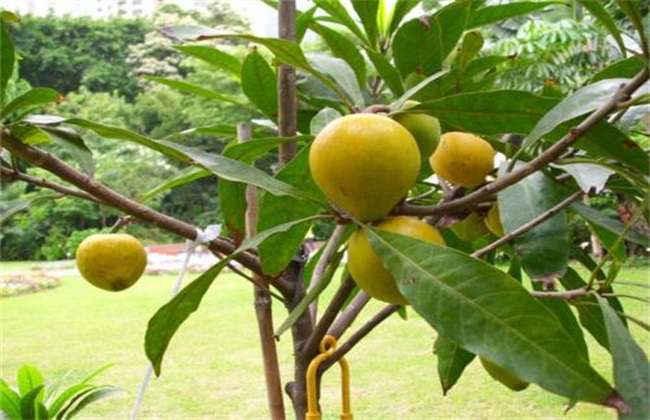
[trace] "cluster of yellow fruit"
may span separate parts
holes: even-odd
[[[317,135],[311,147],[309,161],[311,173],[317,185],[336,206],[358,220],[365,222],[375,222],[379,229],[414,237],[441,245],[445,244],[439,232],[427,223],[412,217],[386,217],[399,201],[404,199],[417,180],[421,165],[428,161],[436,175],[455,184],[470,188],[478,186],[493,168],[494,150],[488,142],[472,134],[457,132],[451,132],[441,135],[440,124],[436,118],[422,113],[398,113],[392,118],[383,115],[362,113],[345,116],[331,122]],[[366,234],[360,230],[353,235],[348,245],[348,267],[355,282],[372,297],[391,303],[403,305],[408,304],[397,288],[395,280],[385,268],[371,247]],[[403,109],[408,109],[418,104],[408,100]]]
[[[141,277],[145,270],[147,262],[147,253],[142,244],[133,236],[126,234],[110,234],[103,233],[92,235],[83,240],[76,251],[76,259],[77,267],[83,278],[96,287],[110,291],[120,291],[130,287]]]

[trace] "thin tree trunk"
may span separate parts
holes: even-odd
[[[282,389],[276,343],[274,337],[274,330],[272,316],[271,298],[268,284],[264,283],[265,279],[254,273],[253,275],[258,284],[265,284],[265,287],[254,285],[254,304],[261,344],[267,392],[267,396],[271,418],[275,420],[282,420],[286,418],[285,414]],[[249,184],[246,189],[246,200],[247,204],[246,217],[246,236],[250,237],[255,235],[259,208],[256,187]],[[238,124],[238,140],[243,142],[251,138],[251,124]]]

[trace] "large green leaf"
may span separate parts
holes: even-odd
[[[14,391],[4,380],[0,378],[0,410],[2,410],[3,415],[7,417],[12,420],[20,420],[22,419],[21,415],[20,398],[19,394]]]
[[[647,58],[648,50],[648,38],[646,26],[647,26],[647,16],[642,16],[642,5],[643,1],[639,0],[615,0],[621,10],[625,13],[635,29],[636,29],[638,36],[641,41],[641,44],[644,48],[643,52]]]
[[[21,395],[26,395],[26,394],[44,384],[44,380],[43,376],[39,370],[35,367],[30,365],[24,365],[19,368],[17,376],[17,384]]]
[[[550,5],[562,3],[557,1],[545,1],[541,2],[523,1],[510,3],[483,7],[474,11],[469,22],[468,29],[500,22],[507,19],[515,17],[529,14],[533,12],[544,8]]]
[[[404,93],[404,89],[400,75],[396,68],[395,68],[383,54],[374,50],[366,48],[365,50],[369,58],[373,64],[377,73],[383,80],[386,85],[395,96],[400,96]]]
[[[241,83],[242,89],[245,94],[259,109],[263,113],[274,120],[278,118],[278,107],[277,78],[275,72],[268,63],[257,50],[257,48],[253,48],[246,57],[242,65],[241,72]]]
[[[484,357],[505,368],[523,380],[535,383],[547,390],[569,398],[612,406],[619,402],[614,390],[588,363],[581,355],[573,340],[551,312],[528,293],[521,284],[507,274],[483,261],[475,259],[459,251],[384,231],[365,228],[373,248],[381,257],[385,265],[397,280],[399,289],[416,311],[440,334],[446,336],[468,351]]]
[[[621,414],[620,419],[650,419],[650,366],[647,355],[634,339],[612,307],[602,298],[598,296],[598,302],[602,310],[608,335],[613,362],[614,383],[631,410],[627,413]]]
[[[211,99],[221,102],[225,102],[237,105],[248,109],[247,105],[231,97],[212,90],[195,85],[180,80],[148,75],[144,75],[145,78],[170,87],[177,90]]]
[[[352,17],[351,17],[343,3],[338,0],[314,0],[314,3],[320,8],[328,13],[332,21],[342,25],[346,27],[361,40],[365,42],[367,39],[364,33],[358,26]]]
[[[591,223],[601,227],[618,236],[625,234],[625,239],[638,244],[646,248],[650,247],[650,238],[647,237],[632,229],[625,233],[625,225],[621,222],[608,216],[593,208],[580,203],[573,203],[570,208],[579,214]]]
[[[567,269],[570,246],[568,239],[568,231],[565,211],[561,211],[554,216],[514,239],[513,245],[524,269],[533,280],[549,281],[562,276]],[[502,222],[506,232],[511,232],[538,216],[546,212],[564,198],[553,180],[540,172],[536,172],[508,188],[498,193],[499,208]]]
[[[399,26],[404,18],[416,7],[422,2],[419,0],[403,0],[395,2],[393,9],[390,11],[390,15],[387,20],[386,29],[384,34],[388,40],[391,36]]]
[[[265,155],[280,145],[289,142],[304,143],[314,138],[310,135],[298,135],[300,136],[282,137],[272,137],[254,138],[244,142],[229,144],[223,151],[224,156],[242,161],[247,163],[251,163],[257,159]]]
[[[646,67],[645,61],[639,56],[633,56],[623,60],[617,61],[606,67],[594,75],[591,80],[591,84],[605,79],[626,78],[632,78]]]
[[[310,54],[309,59],[314,68],[324,74],[328,75],[342,90],[347,96],[356,109],[362,109],[365,104],[359,83],[353,69],[349,66],[347,62],[341,59],[322,54]]]
[[[524,140],[522,144],[522,149],[529,147],[546,134],[550,132],[558,126],[565,122],[598,109],[604,104],[611,99],[612,95],[620,85],[627,83],[630,79],[609,79],[597,82],[579,89],[561,101],[542,118],[536,125],[531,132]]]
[[[72,418],[89,405],[95,402],[109,397],[115,394],[122,392],[123,390],[119,388],[111,386],[104,386],[94,387],[94,386],[80,395],[75,401],[74,407],[71,406],[69,409],[64,409],[63,419],[68,419]]]
[[[612,16],[606,9],[602,2],[590,0],[578,0],[578,2],[590,12],[611,34],[618,45],[620,53],[625,56],[627,50],[617,23]]]
[[[401,26],[395,35],[392,46],[392,50],[395,64],[403,78],[412,73],[427,75],[433,74],[441,70],[444,57],[442,53],[443,49],[441,28],[436,20],[429,19],[424,23],[418,19],[413,19]]]
[[[602,313],[600,309],[596,306],[597,302],[593,295],[575,297],[571,302],[577,310],[580,324],[591,334],[602,347],[609,350],[609,346],[607,334]],[[573,268],[569,267],[564,275],[560,280],[563,287],[567,290],[576,290],[584,287],[587,285]]]
[[[234,56],[218,49],[213,46],[195,45],[179,45],[173,47],[176,49],[205,62],[213,66],[227,71],[237,79],[239,79],[241,70],[241,62]]]
[[[30,419],[39,420],[48,418],[46,413],[44,413],[44,407],[42,402],[44,397],[45,390],[44,385],[39,385],[28,392],[22,395],[20,403],[21,407],[21,419]]]
[[[317,10],[317,6],[314,6],[303,12],[297,12],[297,17],[295,21],[295,39],[298,44],[301,44],[307,31],[314,20],[314,15]]]
[[[62,96],[56,91],[50,88],[38,87],[29,90],[21,95],[15,98],[0,111],[0,118],[4,118],[13,113],[14,113],[12,120],[17,121],[29,113],[33,111],[41,108],[48,104],[60,102],[62,100]]]
[[[311,220],[302,224],[297,225],[283,233],[273,236],[261,244],[258,249],[263,270],[266,274],[274,276],[281,272],[290,262],[296,253],[311,225]],[[302,219],[320,213],[321,207],[309,202],[288,197],[281,197],[265,194],[260,203],[258,226],[258,231],[262,231],[293,220]],[[317,196],[323,196],[310,175],[309,168],[309,148],[303,148],[292,160],[279,171],[276,178],[296,186]]]
[[[431,16],[429,20],[430,24],[435,21],[440,29],[440,44],[442,48],[441,55],[444,62],[449,54],[457,48],[457,45],[465,30],[471,7],[471,1],[462,1],[460,2],[454,2],[444,7]]]
[[[69,152],[73,160],[77,162],[81,168],[85,173],[90,175],[94,173],[95,169],[95,160],[93,159],[92,152],[86,145],[84,139],[75,131],[68,127],[60,126],[34,126],[38,129],[45,133],[56,143]]]
[[[438,358],[437,369],[444,396],[455,385],[460,378],[466,366],[470,364],[475,359],[475,354],[467,351],[462,348],[454,341],[443,335],[438,335],[434,345],[434,352]]]
[[[352,0],[352,5],[364,28],[370,44],[372,46],[376,46],[379,34],[377,22],[378,12],[380,5],[380,0]]]
[[[139,202],[144,202],[169,190],[212,175],[208,170],[198,167],[187,167],[169,178],[139,197]]]
[[[16,59],[14,46],[9,33],[6,22],[4,20],[0,20],[0,109],[4,108],[6,87],[10,78],[12,76]]]
[[[61,392],[50,406],[50,413],[55,416],[63,409],[65,404],[69,403],[76,397],[89,389],[90,389],[94,386],[87,383],[78,383],[68,387],[62,392]]]
[[[344,60],[351,67],[355,74],[359,85],[364,86],[366,83],[366,71],[364,58],[360,52],[358,46],[353,43],[340,33],[324,25],[318,24],[314,24],[310,26],[320,35],[330,48],[334,56]],[[373,3],[371,1],[367,3]]]

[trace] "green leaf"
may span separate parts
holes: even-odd
[[[64,405],[84,392],[93,387],[93,386],[87,383],[78,383],[71,386],[67,388],[60,394],[57,397],[50,407],[50,414],[53,416],[57,416],[64,407]]]
[[[224,150],[223,154],[227,157],[248,163],[252,163],[257,159],[267,154],[280,145],[289,142],[304,143],[314,138],[310,135],[298,135],[300,136],[284,137],[274,137],[254,138],[245,142],[233,143],[229,144]]]
[[[483,261],[475,259],[459,251],[439,246],[412,238],[366,227],[372,247],[382,258],[384,264],[397,280],[399,289],[416,311],[440,334],[446,336],[468,351],[484,357],[505,368],[524,381],[536,383],[545,389],[572,399],[608,405],[615,391],[582,357],[573,340],[549,310],[535,299],[515,280],[507,274]]]
[[[0,379],[0,408],[5,416],[12,420],[22,420],[20,403],[21,401],[20,395],[16,392],[2,379]]]
[[[355,108],[359,109],[364,107],[365,103],[359,83],[354,72],[350,66],[343,60],[322,54],[310,54],[309,59],[314,68],[330,77],[338,85],[351,101]]]
[[[158,377],[161,372],[161,366],[163,357],[173,336],[181,325],[191,314],[197,310],[203,297],[217,276],[236,254],[232,254],[227,258],[223,259],[201,275],[184,288],[173,298],[159,309],[149,321],[145,337],[145,352],[153,367],[155,373]]]
[[[464,72],[466,68],[483,46],[484,40],[479,31],[470,31],[463,38],[460,48],[456,57],[457,68],[460,73]]]
[[[10,114],[16,112],[12,119],[14,121],[19,121],[23,117],[34,110],[39,109],[50,103],[59,103],[62,99],[61,95],[53,89],[41,87],[30,89],[30,90],[19,96],[14,99],[1,110],[0,114],[0,118],[4,118]]]
[[[17,382],[19,390],[21,395],[24,396],[36,388],[41,387],[44,383],[44,379],[42,374],[36,367],[28,365],[24,365],[20,367],[17,376]]]
[[[437,369],[444,396],[455,385],[460,378],[464,370],[475,358],[475,354],[467,351],[457,345],[456,342],[443,335],[438,335],[434,345],[434,352],[438,358]]]
[[[68,419],[72,418],[78,414],[82,410],[89,405],[97,401],[104,399],[122,391],[122,389],[111,386],[102,386],[100,387],[93,387],[82,395],[75,401],[76,405],[72,409],[68,410],[67,407],[63,412],[66,414],[62,418]]]
[[[395,64],[403,78],[413,72],[425,75],[431,75],[441,70],[444,57],[442,53],[443,49],[441,29],[437,21],[433,19],[429,19],[423,22],[419,19],[413,19],[401,26],[395,35],[392,46],[392,50]]]
[[[344,60],[352,69],[356,76],[359,85],[364,86],[366,83],[366,71],[364,58],[360,52],[358,46],[349,41],[345,36],[334,30],[326,26],[314,23],[311,27],[320,35],[330,48],[334,56]]]
[[[299,13],[296,19],[295,24],[295,39],[298,44],[302,43],[302,41],[309,27],[314,20],[313,18],[316,11],[318,9],[317,6],[313,6],[306,11]]]
[[[226,135],[231,137],[236,135],[236,128],[234,125],[224,124],[215,124],[217,125],[203,126],[185,130],[179,133],[180,135],[199,134],[217,136]]]
[[[617,61],[595,74],[590,81],[592,83],[607,79],[624,78],[632,78],[646,67],[644,60],[639,56],[633,56],[623,60]]]
[[[529,14],[533,12],[547,7],[551,5],[563,3],[556,1],[536,2],[528,1],[522,1],[518,2],[484,7],[475,10],[469,21],[468,29],[486,25],[493,24],[515,17]]]
[[[626,15],[638,33],[639,38],[643,47],[643,52],[647,58],[648,51],[647,36],[644,21],[644,17],[641,12],[642,8],[642,2],[639,0],[616,0],[616,2],[619,7]]]
[[[321,199],[296,187],[283,182],[276,179],[256,168],[238,161],[221,155],[205,152],[201,150],[161,140],[159,143],[171,148],[184,155],[194,163],[203,167],[221,178],[234,181],[255,185],[276,195],[288,195],[318,203],[322,203]]]
[[[580,323],[596,340],[599,344],[609,351],[609,343],[607,339],[607,331],[605,328],[605,322],[603,318],[603,314],[597,306],[596,298],[592,295],[579,296],[571,300],[571,302],[578,312],[578,319]],[[578,273],[573,268],[569,267],[564,275],[560,278],[560,282],[566,290],[576,290],[587,286]]]
[[[615,172],[609,168],[595,163],[562,163],[560,164],[552,164],[552,166],[566,172],[572,176],[582,191],[587,193],[593,188],[596,193],[601,192],[605,186],[608,180]]]
[[[259,109],[263,113],[275,121],[278,116],[277,78],[275,72],[268,63],[257,50],[256,48],[252,48],[244,60],[241,70],[241,81],[242,89],[245,94]]]
[[[44,386],[42,384],[30,389],[22,395],[20,403],[21,409],[21,419],[32,419],[43,418],[39,416],[42,410],[41,411],[39,404],[43,405],[42,404],[44,396]]]
[[[567,270],[570,245],[568,239],[568,231],[565,211],[563,210],[541,224],[536,226],[514,239],[513,244],[516,253],[519,258],[523,268],[533,280],[546,282],[561,277]],[[564,198],[553,180],[540,172],[536,172],[508,188],[498,193],[498,201],[501,218],[505,232],[511,232],[544,213],[558,203]]]
[[[213,66],[227,71],[238,80],[241,72],[241,63],[235,56],[220,50],[212,46],[194,45],[176,45],[174,48],[187,54],[203,61]]]
[[[386,39],[390,39],[391,36],[399,26],[402,21],[417,5],[422,2],[419,0],[403,0],[395,2],[395,3],[388,19],[387,31],[384,34]]]
[[[607,80],[603,80],[579,89],[562,100],[539,121],[528,136],[523,141],[521,148],[524,149],[532,145],[543,136],[548,133],[561,124],[572,119],[594,111],[610,100],[618,87],[623,84],[627,83],[630,79],[611,79]]]
[[[3,202],[2,211],[0,211],[0,227],[12,218],[12,217],[22,211],[27,210],[35,202],[39,200],[46,199],[51,199],[58,198],[60,195],[49,193],[45,193],[40,195],[32,196],[28,198],[20,198],[16,200],[6,201]]]
[[[602,310],[608,335],[613,362],[614,383],[617,389],[630,409],[629,413],[620,414],[620,419],[645,419],[650,418],[650,365],[645,352],[634,339],[621,321],[619,317],[606,300],[598,296],[598,302]]]
[[[378,28],[377,24],[378,12],[380,4],[380,0],[352,0],[352,5],[364,28],[370,44],[372,46],[376,46],[378,38]]]
[[[0,20],[0,109],[3,109],[5,104],[5,95],[7,84],[13,73],[15,61],[16,61],[14,46],[4,19]]]
[[[366,53],[373,64],[377,73],[381,77],[388,88],[395,96],[399,96],[404,93],[404,89],[400,75],[396,68],[392,65],[386,57],[381,53],[371,49],[365,48]]]
[[[592,224],[600,227],[618,236],[622,235],[625,231],[625,225],[618,220],[610,217],[593,208],[580,203],[573,203],[570,208],[579,214]],[[650,247],[650,239],[647,237],[632,229],[630,229],[625,235],[625,239],[640,245],[646,248]]]
[[[610,32],[617,44],[620,52],[624,57],[627,51],[620,31],[616,22],[601,2],[590,0],[577,0],[586,9]]]
[[[367,42],[367,39],[365,35],[357,25],[348,12],[345,6],[338,0],[314,0],[314,3],[320,8],[328,13],[332,19],[333,22],[338,23],[346,27],[363,42]]]
[[[148,191],[139,198],[137,201],[144,202],[169,190],[212,175],[208,170],[198,167],[188,167],[183,169],[178,173],[172,176],[160,184]]]
[[[7,10],[1,10],[0,13],[0,20],[11,23],[19,23],[21,20],[19,16],[12,12]]]
[[[454,2],[444,7],[431,16],[429,20],[430,24],[435,21],[440,29],[440,44],[442,48],[441,55],[443,62],[450,53],[456,49],[457,45],[465,30],[469,15],[471,6],[471,1]]]
[[[89,175],[93,174],[95,169],[95,160],[93,159],[92,152],[86,145],[82,137],[74,130],[68,127],[60,126],[35,126],[45,133],[56,143],[69,152],[73,160],[76,161],[84,172]]]
[[[222,215],[229,232],[229,236],[237,243],[241,241],[245,235],[245,214],[247,207],[246,196],[245,198],[246,185],[240,182],[236,182],[225,179],[220,179],[217,185],[219,196],[219,201],[220,211]]]
[[[332,108],[327,107],[320,110],[312,119],[310,123],[310,133],[313,135],[317,135],[326,125],[342,116],[337,110]]]
[[[312,221],[296,225],[283,233],[270,238],[261,244],[258,249],[263,271],[269,275],[274,276],[280,273],[290,262],[296,253],[310,227]],[[263,231],[290,221],[301,219],[318,214],[322,208],[307,201],[286,197],[279,197],[266,194],[261,198],[257,230]],[[303,148],[293,159],[278,172],[277,179],[291,184],[316,196],[323,196],[310,175],[309,166],[309,148]]]
[[[221,93],[195,85],[183,81],[161,77],[148,75],[144,75],[145,78],[170,87],[179,91],[196,95],[218,101],[219,102],[225,102],[237,105],[244,108],[249,108],[247,105],[239,101]]]

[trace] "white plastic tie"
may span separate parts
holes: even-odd
[[[208,225],[205,230],[197,229],[197,235],[194,241],[187,240],[186,245],[186,249],[183,261],[176,281],[173,287],[170,295],[170,299],[176,296],[180,289],[192,255],[198,245],[210,242],[218,237],[221,232],[221,224]],[[143,401],[145,393],[153,373],[153,365],[149,362],[145,371],[137,398],[132,409],[130,419],[135,420],[138,411]]]

